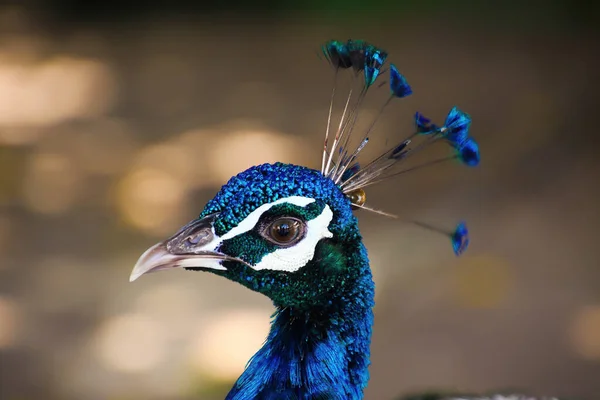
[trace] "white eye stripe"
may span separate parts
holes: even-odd
[[[333,213],[329,206],[325,205],[320,215],[306,223],[306,236],[292,247],[281,248],[263,256],[261,260],[251,268],[258,270],[271,270],[291,272],[297,271],[313,259],[317,243],[324,238],[329,238],[334,235],[327,229],[333,217]],[[274,206],[285,203],[303,207],[314,202],[316,199],[296,196],[279,199],[274,202],[262,205],[252,212],[235,227],[221,237],[217,236],[213,229],[214,239],[209,243],[195,250],[199,252],[206,251],[219,251],[223,242],[252,230],[256,226],[262,215]],[[218,262],[213,269],[223,269]]]
[[[315,199],[306,197],[296,196],[290,196],[292,197],[282,198],[271,203],[264,204],[260,206],[253,211],[235,227],[226,233],[221,237],[221,241],[227,240],[239,235],[247,232],[253,229],[259,221],[261,216],[275,205],[286,203],[295,205],[301,207],[305,207],[309,204],[314,202]]]
[[[278,249],[264,256],[253,268],[256,270],[271,270],[291,272],[297,271],[313,259],[317,243],[322,239],[334,236],[328,229],[329,224],[333,218],[333,214],[329,206],[326,204],[321,214],[317,217],[307,222],[307,230],[306,235],[302,240],[292,247]]]
[[[253,211],[243,220],[236,226],[222,236],[218,236],[212,227],[213,240],[205,245],[196,248],[196,252],[211,251],[218,251],[223,242],[245,233],[253,229],[259,221],[261,216],[275,205],[286,203],[298,206],[303,207],[314,202],[315,199],[306,197],[296,196],[290,196],[292,197],[282,198],[271,203],[264,204]]]

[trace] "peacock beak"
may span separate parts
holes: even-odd
[[[158,243],[146,250],[138,260],[130,276],[130,282],[134,281],[144,274],[178,268],[204,268],[216,270],[227,270],[221,263],[225,260],[244,262],[217,251],[222,241],[214,232],[214,222],[218,214],[212,214],[201,219],[196,219],[180,229],[178,233],[165,241]]]

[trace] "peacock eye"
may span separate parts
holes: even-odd
[[[273,243],[280,245],[290,245],[295,243],[300,239],[301,239],[304,233],[304,225],[302,221],[298,219],[289,217],[283,217],[275,220],[268,225],[264,232],[264,236]]]

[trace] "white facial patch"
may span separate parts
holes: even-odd
[[[314,202],[316,199],[298,196],[290,196],[292,197],[282,198],[271,203],[267,203],[260,206],[253,211],[235,227],[220,238],[223,240],[227,240],[249,231],[253,229],[262,215],[275,205],[286,203],[302,207]]]
[[[253,267],[256,270],[272,270],[294,272],[300,269],[313,259],[317,243],[322,239],[331,237],[334,235],[327,229],[333,217],[333,213],[327,204],[321,214],[317,217],[307,222],[306,236],[294,246],[277,250],[264,256],[261,261]]]
[[[294,246],[277,250],[264,256],[261,261],[251,268],[258,270],[273,270],[295,272],[308,263],[314,256],[316,245],[322,238],[329,238],[333,236],[328,227],[333,217],[333,213],[327,204],[321,214],[312,220],[306,222],[306,236]],[[252,230],[256,226],[262,215],[274,206],[285,203],[303,207],[314,202],[314,198],[296,196],[279,199],[271,203],[263,204],[253,211],[235,227],[220,237],[213,232],[214,236],[210,243],[196,249],[197,252],[208,251],[214,251],[219,248],[223,241],[228,240]],[[224,269],[219,263],[215,262],[215,269]]]

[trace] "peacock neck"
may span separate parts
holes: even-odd
[[[352,282],[345,282],[344,291],[325,305],[302,309],[291,307],[277,307],[269,335],[264,345],[251,359],[246,369],[227,396],[227,400],[274,399],[314,400],[319,399],[361,399],[369,378],[368,367],[370,363],[370,343],[373,319],[374,286],[363,247],[359,264],[349,276]]]

